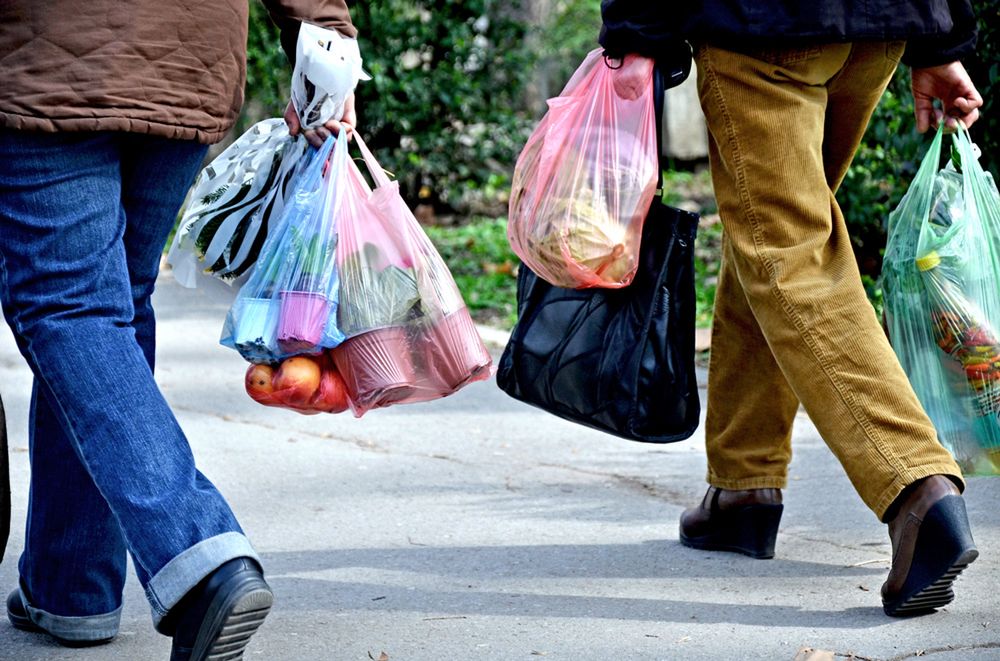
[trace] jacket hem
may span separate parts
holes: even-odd
[[[228,122],[217,129],[206,129],[118,116],[58,118],[46,118],[7,111],[0,111],[0,126],[9,129],[53,133],[64,132],[103,131],[137,133],[179,140],[194,140],[203,144],[212,144],[222,140],[232,127],[234,122]]]

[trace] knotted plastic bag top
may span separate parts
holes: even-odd
[[[601,287],[618,288],[630,283],[636,271],[642,224],[656,190],[659,147],[656,138],[652,60],[629,54],[618,68],[597,49],[588,54],[559,97],[548,100],[548,110],[520,153],[515,169],[509,208],[508,236],[513,250],[536,274],[554,285],[571,288]]]
[[[321,126],[330,120],[339,120],[343,115],[347,98],[360,80],[371,80],[362,68],[362,60],[357,41],[345,36],[334,30],[303,22],[299,32],[296,49],[296,58],[291,87],[291,98],[303,129],[312,129]]]

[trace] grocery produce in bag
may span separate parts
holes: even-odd
[[[344,149],[334,150],[335,140],[329,137],[321,150],[310,148],[307,159],[303,159],[293,185],[293,195],[261,249],[258,266],[239,292],[227,316],[221,340],[222,344],[235,349],[247,360],[258,363],[274,363],[297,354],[317,354],[338,344],[344,338],[335,320],[339,291],[336,251],[337,236],[335,220],[341,197],[339,180],[344,174],[346,163],[346,131],[336,141],[345,145]]]
[[[390,181],[360,137],[355,140],[376,186],[373,191],[353,161],[348,161],[346,174],[342,180],[343,194],[336,221],[338,229],[337,259],[340,285],[338,325],[347,338],[329,353],[346,383],[352,410],[358,417],[369,410],[391,404],[424,401],[449,395],[470,382],[488,378],[492,361],[477,332],[449,270],[399,195],[398,183]]]
[[[616,288],[629,284],[637,268],[641,226],[654,196],[657,178],[659,148],[656,137],[653,95],[653,60],[627,55],[619,67],[612,66],[597,48],[588,55],[559,97],[548,100],[548,110],[520,153],[514,172],[509,208],[508,235],[513,250],[536,274],[554,285],[569,288],[601,287]],[[616,77],[630,76],[630,86],[616,85]]]
[[[1000,200],[989,176],[980,167],[964,130],[954,136],[958,170],[953,163],[939,170],[942,136],[940,130],[910,188],[890,217],[889,234],[883,269],[883,288],[890,339],[913,388],[935,426],[941,441],[967,474],[1000,474],[1000,347],[997,331],[1000,324]]]
[[[967,404],[966,413],[971,421],[976,445],[984,449],[996,469],[1000,471],[1000,364],[1000,342],[995,331],[983,313],[963,292],[963,278],[960,259],[953,258],[957,265],[946,264],[935,250],[915,260],[924,281],[930,304],[930,318],[935,341],[942,354],[943,365],[955,394]]]
[[[252,364],[248,366],[245,378],[246,392],[256,401],[264,405],[291,409],[304,414],[327,413],[341,413],[349,408],[346,384],[326,352],[316,356],[292,356],[276,365],[264,364]]]

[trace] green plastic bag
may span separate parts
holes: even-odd
[[[943,133],[939,130],[909,190],[889,218],[889,233],[882,274],[887,326],[892,345],[920,401],[937,429],[939,438],[967,474],[1000,474],[1000,265],[1000,197],[992,177],[980,165],[966,130],[953,134],[952,159],[940,169]]]

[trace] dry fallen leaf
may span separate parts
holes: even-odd
[[[834,661],[834,653],[829,651],[813,649],[813,648],[804,647],[799,649],[795,657],[794,661]]]
[[[863,585],[859,585],[858,587],[863,591],[869,592],[870,590],[870,589]]]
[[[382,650],[377,660],[369,650],[368,654],[369,658],[373,661],[389,661],[389,655]]]

